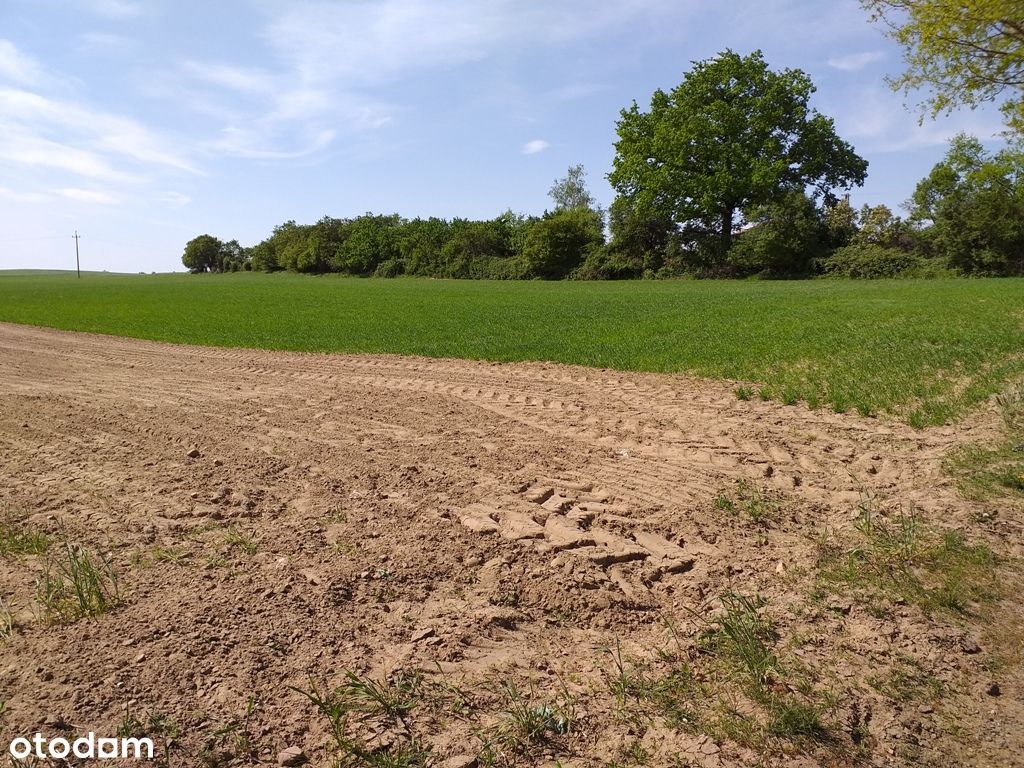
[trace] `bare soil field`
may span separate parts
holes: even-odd
[[[539,364],[501,364],[379,356],[320,355],[190,347],[0,324],[0,516],[9,541],[44,536],[49,546],[0,554],[0,589],[8,626],[0,640],[0,742],[33,734],[147,734],[159,741],[161,765],[489,765],[611,766],[1024,765],[1024,678],[1021,667],[1024,606],[1017,563],[1024,551],[1019,507],[963,499],[941,465],[952,447],[991,439],[997,420],[986,409],[955,426],[916,430],[897,422],[737,399],[730,383]],[[107,603],[97,616],[77,615],[72,601],[44,588],[70,550],[100,562]]]

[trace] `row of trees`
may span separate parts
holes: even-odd
[[[815,87],[801,70],[772,71],[759,51],[744,57],[729,50],[696,65],[673,91],[656,91],[646,112],[635,103],[619,115],[613,169],[608,178],[618,195],[606,214],[587,191],[582,166],[574,167],[549,190],[555,207],[539,217],[507,213],[488,221],[413,219],[369,214],[352,219],[325,218],[312,225],[282,224],[263,242],[247,250],[205,234],[187,244],[183,261],[192,271],[281,270],[391,276],[404,274],[456,278],[626,278],[642,276],[807,276],[815,273],[864,277],[952,270],[968,274],[1024,274],[1024,156],[1014,148],[991,154],[973,137],[957,136],[944,160],[917,186],[905,221],[883,206],[855,211],[835,192],[864,184],[868,163],[836,134],[834,122],[808,106]],[[863,1],[882,19],[892,9],[908,12],[906,45],[933,45],[933,16],[910,12],[932,4],[932,0]],[[1008,51],[1002,71],[1009,85],[1016,48],[1013,25],[997,16],[999,0],[978,0],[978,9],[991,2],[988,16],[962,32],[966,43],[955,51],[962,60],[979,30],[995,28]],[[974,98],[961,82],[959,95],[932,105],[937,109]],[[1007,123],[1013,128],[1016,103],[1011,100]],[[977,98],[990,98],[1001,90],[984,90]]]
[[[704,276],[733,277],[800,277],[816,275],[863,278],[946,274],[989,275],[1024,275],[1024,153],[1008,149],[991,154],[972,136],[956,136],[945,158],[916,187],[904,219],[882,204],[854,209],[846,198],[826,202],[804,189],[791,189],[769,201],[741,209],[743,229],[732,234],[728,248],[719,254],[721,232],[690,230],[676,226],[669,217],[639,212],[624,195],[617,198],[606,213],[596,206],[585,185],[582,167],[576,166],[551,189],[556,207],[539,218],[507,212],[491,220],[404,219],[397,215],[366,215],[350,219],[324,218],[310,226],[287,222],[275,228],[271,236],[250,249],[203,234],[187,244],[183,261],[193,272],[279,271],[389,277],[408,275],[448,278],[525,279],[627,279],[641,277]]]

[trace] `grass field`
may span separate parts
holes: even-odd
[[[751,383],[736,387],[740,397],[762,397],[862,413],[893,412],[917,426],[953,420],[1024,373],[1024,280],[726,282],[520,283],[414,280],[377,280],[289,275],[86,275],[0,272],[0,320],[176,342],[326,352],[393,353],[512,361],[543,360],[629,370],[690,373]]]

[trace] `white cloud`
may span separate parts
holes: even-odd
[[[207,83],[244,94],[261,95],[273,93],[280,84],[279,79],[263,70],[220,64],[206,64],[195,61],[188,61],[183,64],[182,68],[187,74],[196,79]]]
[[[634,0],[596,5],[588,0],[564,0],[558,3],[499,0],[482,4],[473,0],[376,0],[372,2],[324,2],[320,0],[297,0],[284,4],[263,4],[269,15],[260,35],[271,52],[263,68],[241,67],[225,62],[188,61],[178,68],[177,78],[154,87],[178,94],[191,109],[209,116],[222,112],[219,138],[205,144],[213,152],[260,159],[297,158],[326,150],[339,135],[375,131],[391,124],[402,107],[372,96],[374,90],[424,73],[438,73],[515,50],[584,38],[645,12],[678,7],[669,0]]]
[[[15,166],[46,169],[66,172],[81,177],[112,182],[130,183],[139,180],[135,176],[115,169],[106,159],[96,153],[51,140],[12,126],[4,126],[0,121],[0,128],[6,132],[4,140],[0,145],[0,162],[4,161]]]
[[[548,141],[540,139],[536,139],[528,142],[522,147],[522,153],[528,155],[538,154],[544,151],[550,147],[550,143]]]
[[[19,203],[37,203],[46,202],[50,197],[42,193],[34,192],[18,192],[5,187],[0,187],[0,198]]]
[[[992,112],[961,110],[939,120],[926,119],[920,123],[917,114],[904,108],[901,97],[883,86],[877,84],[863,89],[833,111],[840,134],[856,143],[858,150],[869,152],[902,152],[946,145],[958,132],[967,132],[985,141],[999,133],[1002,128],[998,115]]]
[[[232,125],[224,128],[217,140],[207,143],[204,147],[215,152],[249,159],[270,160],[295,159],[310,155],[323,150],[331,143],[335,135],[334,131],[327,129],[311,134],[307,131],[295,137],[275,135],[272,131],[268,132],[266,124],[253,126],[241,127]]]
[[[114,195],[103,191],[70,187],[53,190],[53,193],[62,197],[76,201],[94,204],[111,205],[119,203],[120,199]]]
[[[51,163],[33,153],[34,164],[62,167],[55,162],[63,162],[66,169],[84,175],[111,180],[126,180],[130,174],[114,171],[111,162],[113,156],[147,166],[156,166],[198,174],[194,165],[168,146],[150,130],[131,119],[64,101],[57,101],[22,89],[0,88],[0,123],[6,122],[15,126],[16,138],[20,138],[23,146],[42,145],[58,148],[58,159]],[[58,134],[62,141],[58,143],[45,137]],[[73,162],[67,160],[73,153],[78,158]],[[86,163],[86,155],[94,160]],[[10,158],[10,148],[5,154]]]
[[[860,71],[871,64],[879,61],[885,58],[885,53],[881,51],[866,51],[837,57],[829,58],[827,62],[829,66],[842,71],[851,72]]]
[[[19,51],[17,47],[8,40],[0,39],[0,77],[19,84],[30,85],[37,83],[42,79],[42,70],[34,59]]]

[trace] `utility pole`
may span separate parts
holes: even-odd
[[[79,248],[79,240],[80,236],[76,230],[73,236],[75,241],[76,255],[76,268],[77,276],[80,280],[81,275],[80,271]]]

